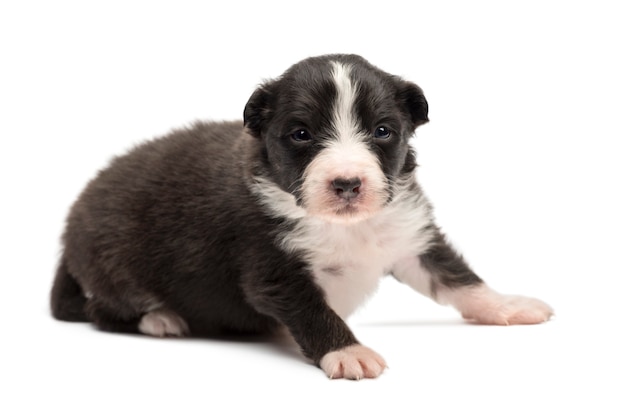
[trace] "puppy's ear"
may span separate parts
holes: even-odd
[[[399,83],[398,94],[398,99],[410,116],[414,129],[423,124],[429,121],[428,116],[428,104],[421,88],[412,82],[402,81]]]
[[[259,137],[267,121],[270,117],[271,113],[270,105],[271,91],[270,83],[265,83],[254,91],[247,103],[244,109],[244,126],[249,133],[255,137]]]

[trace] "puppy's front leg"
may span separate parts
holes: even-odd
[[[249,274],[244,280],[244,290],[250,302],[258,311],[274,318],[287,327],[289,331],[301,348],[304,355],[311,359],[332,379],[342,378],[351,379],[376,378],[387,368],[384,359],[374,351],[360,344],[346,324],[326,303],[323,292],[315,282],[304,264],[291,264],[287,268],[288,273],[260,271]]]
[[[450,304],[460,311],[464,318],[483,324],[509,325],[518,324],[534,324],[547,321],[553,314],[552,308],[540,300],[523,296],[503,295],[495,291],[485,284],[469,267],[464,260],[445,240],[441,233],[436,232],[428,250],[423,254],[415,258],[409,258],[396,264],[392,270],[392,274],[400,281],[407,284],[441,304]]]

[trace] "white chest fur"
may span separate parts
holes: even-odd
[[[312,272],[317,282],[325,293],[327,302],[334,311],[343,318],[347,317],[375,291],[382,276],[388,274],[395,264],[424,252],[427,248],[432,236],[426,227],[432,223],[431,211],[426,198],[404,190],[377,215],[369,219],[353,224],[330,223],[319,219],[305,216],[299,219],[295,229],[282,235],[281,244],[285,250],[304,253],[304,257],[310,264]]]

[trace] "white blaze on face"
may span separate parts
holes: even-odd
[[[333,68],[333,77],[337,92],[337,97],[334,105],[333,114],[333,125],[335,134],[337,134],[339,139],[344,138],[355,138],[359,129],[358,122],[354,113],[354,104],[356,97],[356,86],[352,81],[350,77],[351,67],[337,62],[332,62]]]
[[[303,187],[303,206],[309,214],[331,221],[342,222],[352,222],[365,219],[376,213],[382,208],[388,197],[386,180],[378,159],[371,151],[365,141],[367,133],[361,131],[354,107],[358,87],[350,78],[350,66],[336,62],[332,62],[333,69],[332,73],[337,92],[337,96],[334,104],[331,137],[324,143],[325,147],[305,169]],[[360,181],[357,195],[348,199],[338,194],[332,182],[338,180],[356,180]]]

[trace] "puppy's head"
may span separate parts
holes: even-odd
[[[295,197],[297,203],[309,215],[336,222],[352,222],[368,218],[379,211],[390,201],[395,181],[402,175],[410,173],[415,169],[415,159],[408,142],[416,127],[428,121],[428,106],[421,89],[416,85],[384,72],[355,55],[330,55],[307,59],[291,67],[280,78],[265,83],[253,93],[244,110],[244,122],[248,132],[259,140],[262,176]]]

